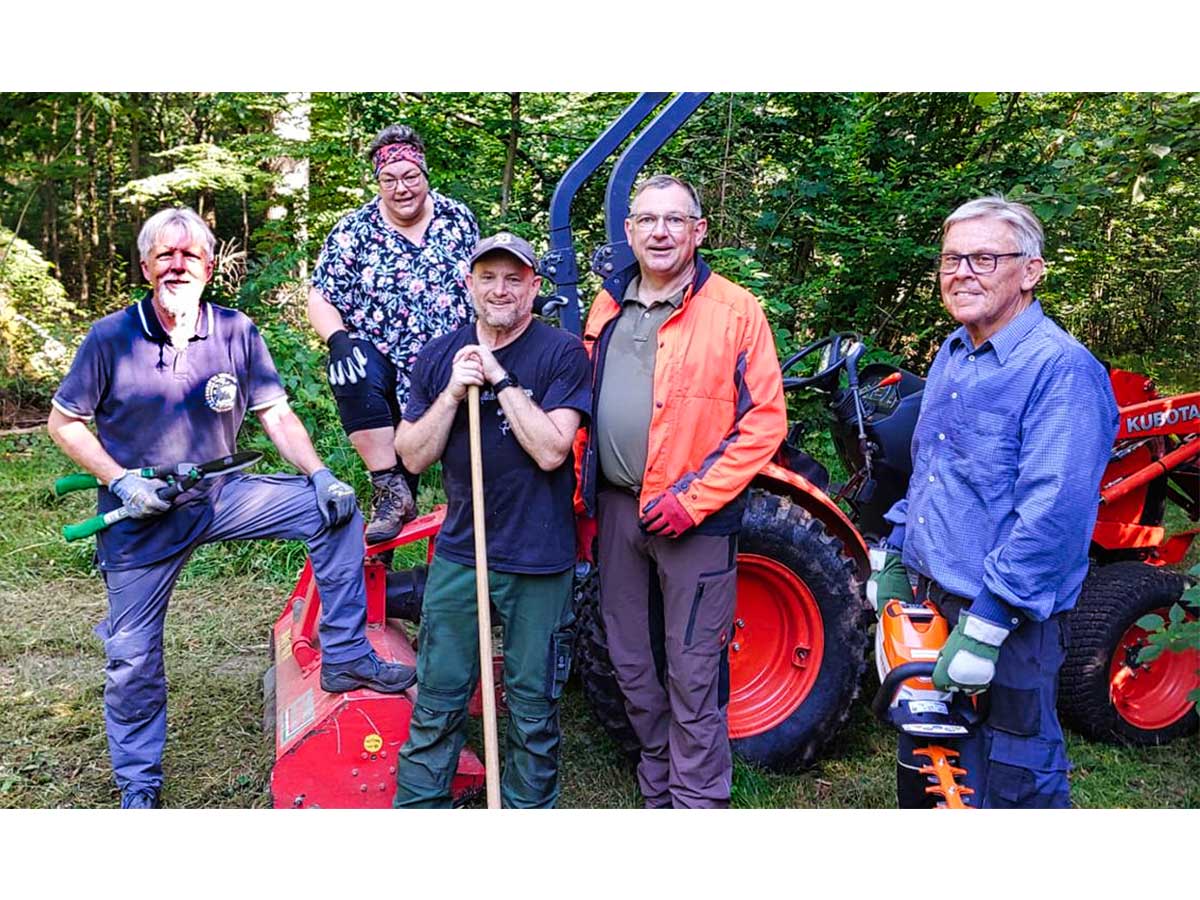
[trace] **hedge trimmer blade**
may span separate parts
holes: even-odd
[[[967,774],[967,770],[952,764],[958,757],[958,752],[938,745],[913,750],[914,755],[927,757],[930,761],[929,765],[922,766],[919,771],[932,783],[924,789],[926,793],[941,798],[937,808],[960,809],[974,809],[967,798],[976,792],[961,783],[960,779]]]

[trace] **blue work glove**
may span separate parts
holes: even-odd
[[[941,691],[960,691],[969,695],[987,690],[994,677],[1001,645],[1012,631],[1008,628],[963,610],[956,625],[939,653],[932,677],[934,687]]]
[[[355,492],[350,486],[337,479],[328,468],[323,468],[313,473],[310,477],[316,496],[318,510],[327,527],[335,527],[344,523],[350,519],[357,508]]]
[[[908,572],[901,559],[901,553],[885,544],[869,549],[871,573],[866,586],[866,595],[876,611],[877,616],[881,615],[888,602],[894,598],[906,603],[912,603],[914,596]]]
[[[365,387],[367,359],[361,348],[357,346],[345,330],[339,330],[330,336],[327,342],[330,350],[330,357],[327,371],[329,381],[332,387],[337,388],[347,385],[354,387]]]
[[[156,491],[167,486],[165,481],[154,478],[145,478],[140,475],[138,470],[126,470],[124,474],[110,483],[109,488],[123,502],[123,507],[131,518],[142,518],[158,515],[170,509],[170,504],[159,497]]]

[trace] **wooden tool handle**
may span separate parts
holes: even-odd
[[[485,751],[485,774],[488,809],[500,809],[498,735],[492,653],[490,608],[483,485],[480,415],[480,388],[472,384],[468,390],[468,407],[476,581],[477,593],[480,669]]]

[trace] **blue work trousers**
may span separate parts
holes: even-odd
[[[222,541],[273,538],[306,541],[323,607],[319,631],[323,661],[338,663],[357,659],[372,651],[365,634],[365,602],[363,521],[359,513],[337,528],[327,529],[318,510],[310,480],[301,476],[278,475],[260,476],[230,475],[210,496],[214,514],[209,527],[193,545],[171,557],[142,567],[104,572],[109,602],[108,616],[95,629],[106,651],[105,711],[108,742],[116,781],[122,791],[145,788],[158,790],[162,782],[161,760],[166,739],[166,707],[167,689],[163,656],[163,630],[168,603],[178,576],[197,545]]]
[[[1001,646],[994,681],[989,689],[990,709],[987,720],[968,738],[935,742],[960,753],[958,765],[968,771],[962,782],[977,792],[969,798],[971,805],[980,808],[1069,808],[1068,758],[1056,708],[1059,672],[1064,661],[1068,637],[1065,612],[1041,622],[1026,620],[1013,631]],[[925,780],[916,770],[928,760],[911,752],[931,742],[901,733],[897,768],[898,802],[902,808],[931,806],[935,801],[924,794]],[[964,605],[954,597],[938,603],[952,627]]]

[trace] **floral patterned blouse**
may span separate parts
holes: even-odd
[[[350,336],[370,341],[396,365],[396,398],[402,410],[409,396],[409,373],[420,349],[430,340],[454,331],[475,317],[465,281],[469,255],[480,237],[476,218],[465,204],[431,191],[434,212],[421,246],[414,244],[384,220],[377,197],[341,219],[326,239],[311,282],[339,312]]]

